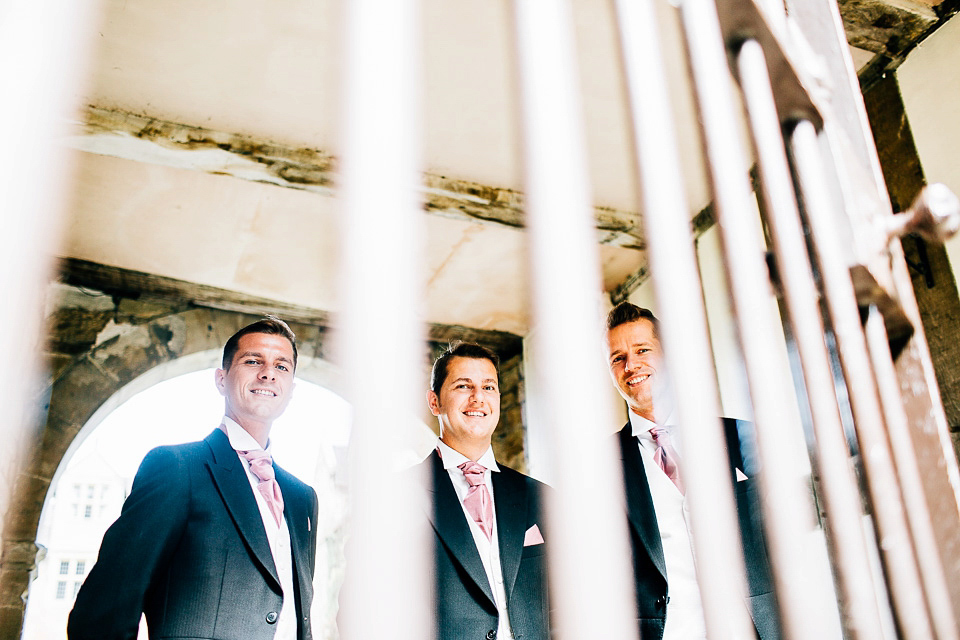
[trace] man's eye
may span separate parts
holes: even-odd
[[[259,364],[259,361],[255,359],[248,359],[244,362],[247,364]]]
[[[496,387],[495,387],[491,385],[487,385],[487,386],[483,388],[488,391],[496,391]]]
[[[277,368],[281,370],[282,371],[287,371],[288,369],[286,366],[281,364],[282,365],[277,365]]]
[[[618,356],[620,355],[616,356],[611,359],[611,363],[617,363],[623,360],[623,356]]]

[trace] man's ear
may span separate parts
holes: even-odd
[[[221,395],[225,395],[225,381],[224,383],[226,372],[224,369],[216,369],[214,374],[215,380],[215,384],[217,388]]]
[[[437,395],[433,390],[429,390],[426,395],[428,407],[430,408],[432,415],[436,416],[440,416],[440,406],[439,399]]]

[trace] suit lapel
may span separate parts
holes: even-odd
[[[432,512],[428,511],[428,516],[442,544],[446,546],[467,574],[489,599],[491,605],[495,605],[494,597],[475,543],[458,498],[452,484],[448,473],[444,468],[439,456],[434,450],[427,462],[432,468]],[[438,593],[442,593],[443,585],[437,585]]]
[[[500,472],[492,472],[499,552],[507,599],[509,603],[518,571],[524,542],[528,498],[525,478],[504,467]]]
[[[276,478],[281,490],[284,500],[284,516],[286,520],[289,532],[294,566],[299,582],[300,593],[303,593],[304,587],[313,582],[307,557],[311,551],[310,546],[311,541],[307,522],[309,518],[310,508],[304,503],[302,494],[291,475],[275,464]],[[310,522],[309,527],[316,527],[316,523]]]
[[[205,439],[212,452],[212,461],[208,462],[214,482],[237,528],[262,571],[274,580],[276,588],[280,588],[279,579],[259,509],[242,465],[237,455],[230,445],[226,434],[217,428]]]
[[[628,520],[642,542],[650,558],[662,575],[666,580],[666,571],[661,540],[651,493],[636,439],[632,434],[630,421],[618,434],[623,465],[628,513]]]

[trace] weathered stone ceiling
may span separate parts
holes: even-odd
[[[78,184],[60,256],[187,282],[325,312],[337,311],[337,203],[334,194],[338,142],[336,128],[339,18],[334,0],[277,0],[268,12],[257,0],[217,0],[173,0],[160,5],[105,0],[93,69],[75,139]],[[425,317],[428,323],[525,334],[529,326],[521,167],[517,132],[509,2],[425,0],[423,8],[424,80],[423,86],[424,230]],[[606,0],[576,0],[575,5],[589,158],[602,283],[609,292],[644,271],[644,256],[627,143],[629,136],[617,65],[613,23]],[[684,147],[695,151],[699,145],[689,99],[682,85],[675,88]],[[688,173],[688,197],[696,208],[708,201],[701,169],[694,163]],[[672,77],[684,77],[683,56],[671,55]],[[668,14],[664,29],[675,29]]]
[[[81,134],[70,142],[75,148],[97,154],[187,169],[192,169],[334,197],[337,179],[335,158],[331,154],[311,149],[284,146],[236,134],[180,124],[134,114],[91,107],[86,111]],[[428,212],[464,221],[486,223],[515,228],[524,227],[523,194],[518,191],[427,173],[423,181],[424,207]],[[637,212],[597,206],[594,211],[599,244],[643,250],[641,220]]]
[[[334,0],[276,0],[268,10],[254,0],[210,1],[174,0],[159,4],[105,0],[94,66],[75,138],[78,184],[61,256],[182,281],[320,313],[336,310],[336,154],[337,73],[339,18]],[[508,2],[424,0],[424,206],[427,213],[425,259],[427,286],[426,319],[433,324],[524,334],[527,326],[522,184]],[[584,113],[603,286],[617,298],[646,276],[643,233],[637,213],[610,3],[603,0],[574,0]],[[839,5],[856,60],[870,69],[886,69],[953,11],[956,2],[844,0]],[[696,235],[712,224],[694,120],[674,12],[662,2],[661,21],[681,146],[685,150],[687,190]]]
[[[955,0],[837,0],[848,42],[855,49],[868,54],[859,57],[865,63],[858,66],[862,80],[869,83],[876,77],[897,67],[917,44],[957,12],[960,3]]]
[[[884,54],[892,57],[898,55],[915,42],[932,26],[936,23],[938,17],[934,9],[938,2],[900,2],[896,3],[880,0],[840,0],[839,5],[848,42],[851,46],[878,54]]]

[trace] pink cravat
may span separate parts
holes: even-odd
[[[488,539],[492,541],[493,514],[491,497],[484,480],[484,474],[487,469],[475,461],[467,461],[457,467],[463,472],[470,487],[463,501],[464,506],[471,517],[479,526]]]
[[[265,500],[279,527],[283,516],[283,500],[280,488],[275,478],[275,474],[272,464],[272,457],[265,450],[246,451],[238,450],[237,452],[249,462],[250,469],[254,475],[260,481],[257,488]]]
[[[649,431],[656,446],[653,459],[664,472],[673,482],[683,495],[684,489],[677,463],[678,459],[678,455],[675,449],[671,445],[668,431],[661,427],[653,427]]]

